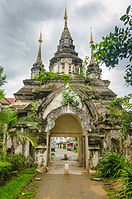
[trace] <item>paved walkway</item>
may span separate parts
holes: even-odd
[[[87,173],[84,168],[80,167],[79,163],[74,159],[77,159],[77,154],[76,154],[72,152],[68,152],[64,150],[56,150],[56,155],[55,160],[51,162],[48,173],[44,174],[43,173],[42,179],[39,183],[39,188],[37,193],[35,199],[107,199],[109,198],[104,190],[102,185],[101,182],[91,181]],[[64,164],[67,163],[70,165],[70,175],[65,175],[64,172]],[[67,152],[69,159],[66,161],[62,160],[64,156],[63,154]]]
[[[78,154],[71,151],[69,151],[62,149],[56,149],[54,160],[50,162],[50,164],[48,174],[64,174],[64,170],[65,164],[69,164],[70,172],[70,174],[80,175],[84,173],[87,173],[85,169],[81,166],[77,160],[78,158]],[[68,160],[63,160],[64,158],[64,154],[68,154],[67,155]]]

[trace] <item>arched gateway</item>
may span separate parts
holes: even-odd
[[[50,139],[53,137],[74,137],[78,138],[78,151],[78,158],[79,162],[83,165],[85,164],[85,157],[84,157],[86,154],[85,144],[85,140],[82,138],[85,138],[86,134],[82,126],[82,122],[78,116],[70,113],[65,113],[67,114],[62,114],[58,116],[54,123],[55,124],[53,128],[49,130],[48,131],[47,139],[47,143],[51,144]],[[50,155],[50,145],[48,145],[47,156],[48,158]],[[47,159],[47,164],[49,160],[50,159]]]
[[[69,103],[68,105],[62,105],[62,92],[66,90],[69,86],[63,86],[62,88],[50,94],[47,98],[47,100],[44,100],[39,108],[40,119],[42,120],[43,127],[43,131],[45,135],[46,139],[47,148],[46,150],[46,154],[44,162],[45,162],[46,166],[48,166],[50,153],[50,141],[52,137],[77,137],[79,142],[79,146],[78,159],[80,163],[88,169],[89,165],[88,162],[89,158],[88,143],[88,133],[92,133],[91,132],[96,130],[97,126],[97,114],[96,109],[92,110],[94,106],[91,102],[85,104],[84,100],[81,100],[78,106],[79,107],[75,107]],[[95,121],[91,120],[92,116],[94,117],[95,115]],[[87,104],[89,105],[89,108],[87,108]]]
[[[47,157],[46,164],[47,166],[50,159],[50,139],[53,137],[74,137],[78,138],[78,159],[80,163],[88,169],[89,164],[88,163],[85,159],[89,160],[88,155],[88,131],[90,132],[93,126],[92,122],[89,117],[85,112],[80,109],[74,108],[69,104],[68,106],[61,106],[56,109],[52,110],[46,117],[47,123],[45,127],[45,132],[47,132],[47,144],[48,142],[47,149]]]
[[[98,165],[100,157],[103,151],[110,150],[113,145],[113,140],[119,140],[118,135],[114,132],[118,132],[116,128],[111,129],[107,120],[108,110],[108,102],[115,98],[116,94],[111,90],[108,87],[110,83],[108,80],[101,80],[101,71],[93,56],[93,52],[91,52],[91,57],[89,65],[87,66],[87,70],[90,71],[90,79],[76,74],[80,74],[82,70],[82,61],[78,56],[78,54],[75,49],[71,35],[68,29],[67,20],[67,14],[65,9],[65,22],[64,29],[61,36],[57,50],[53,57],[50,61],[49,70],[54,73],[58,74],[60,78],[50,80],[45,79],[41,85],[36,79],[44,66],[42,63],[41,54],[42,33],[40,34],[38,55],[37,60],[33,65],[31,69],[31,79],[24,80],[24,87],[19,90],[15,95],[16,101],[12,106],[14,108],[18,108],[20,116],[26,115],[32,109],[32,99],[38,108],[37,111],[41,125],[41,130],[36,136],[38,140],[38,146],[35,150],[31,150],[30,144],[26,144],[22,147],[16,145],[15,152],[21,152],[24,148],[24,154],[31,157],[36,164],[47,166],[49,161],[50,139],[55,136],[67,137],[78,137],[79,141],[79,150],[78,159],[87,169],[94,168]],[[66,84],[63,80],[65,75],[69,75],[71,79],[71,82]],[[29,131],[34,131],[29,127],[24,127]],[[92,34],[90,43],[93,43]]]

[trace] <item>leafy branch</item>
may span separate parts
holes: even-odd
[[[0,87],[6,83],[6,75],[3,74],[4,69],[2,69],[4,68],[0,66]],[[0,90],[0,99],[3,98],[4,98],[3,90],[1,88]]]
[[[127,84],[132,86],[132,64],[131,66],[132,58],[132,39],[131,35],[132,27],[132,14],[130,14],[131,10],[131,6],[129,6],[126,11],[126,12],[120,19],[123,23],[124,21],[124,27],[122,28],[115,26],[114,32],[110,32],[106,37],[102,37],[103,42],[102,40],[99,44],[92,44],[91,47],[95,52],[96,49],[96,52],[94,54],[95,59],[100,63],[105,63],[106,65],[106,67],[113,68],[117,66],[119,62],[119,60],[126,59],[128,60],[128,65],[127,63],[126,68],[125,73],[126,71],[125,77],[124,77]]]
[[[121,129],[119,133],[120,136],[122,136],[130,133],[130,129],[132,128],[132,101],[131,103],[132,98],[132,94],[128,94],[127,96],[119,98],[114,99],[109,105],[109,115],[108,120],[109,124],[114,125],[118,125],[122,128]]]

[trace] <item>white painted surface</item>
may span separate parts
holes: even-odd
[[[98,155],[98,151],[95,151],[92,159],[93,167],[95,168],[97,166],[99,159]]]

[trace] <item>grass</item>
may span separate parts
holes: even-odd
[[[33,198],[31,197],[35,196],[35,193],[31,191],[26,191],[24,192],[20,193],[22,194],[18,194],[17,199],[22,199],[27,198],[25,199],[29,198]]]
[[[23,199],[28,198],[32,199],[36,194],[38,187],[38,183],[37,185],[36,181],[34,181],[32,182],[23,188],[22,187],[21,193],[20,191],[16,198],[17,199]]]
[[[21,173],[28,174],[32,174],[39,173],[37,172],[35,167],[31,167],[33,168],[23,169],[25,170],[21,171]]]
[[[109,197],[109,199],[119,199],[121,198],[117,196],[117,195],[118,194],[113,191],[107,188],[104,188],[104,189],[107,193]]]
[[[3,186],[0,187],[0,199],[10,199],[17,198],[17,196],[22,189],[28,182],[30,180],[31,180],[34,175],[35,171],[33,173],[33,169],[32,168],[30,172],[30,168],[29,170],[26,170],[19,174],[19,176],[13,178]],[[26,192],[22,194],[23,198],[28,198],[32,196],[33,196],[33,192],[29,192],[29,193],[27,192],[26,194]]]

